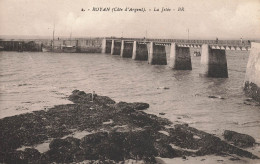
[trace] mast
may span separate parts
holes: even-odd
[[[54,50],[54,40],[55,28],[55,24],[54,22],[53,34],[53,38],[52,42],[53,42],[52,46],[52,50]]]
[[[189,28],[187,29],[188,35],[188,41],[189,39]]]
[[[70,45],[71,47],[71,43],[72,31],[72,27],[71,25],[70,36]]]
[[[70,34],[70,47],[71,45],[71,39],[72,31]]]
[[[144,39],[146,42],[147,36],[147,30],[146,28]]]

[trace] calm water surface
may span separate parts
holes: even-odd
[[[95,90],[97,94],[106,95],[117,101],[124,101],[131,102],[140,101],[149,103],[150,107],[147,112],[155,114],[166,113],[163,117],[169,118],[172,122],[181,122],[188,123],[192,126],[220,136],[224,129],[229,129],[254,136],[259,143],[260,141],[260,107],[258,106],[244,104],[245,97],[242,90],[248,57],[248,52],[244,51],[227,51],[227,55],[229,78],[224,79],[208,78],[199,77],[200,69],[200,57],[192,57],[192,71],[176,71],[164,66],[149,65],[146,61],[135,61],[131,59],[124,59],[119,56],[113,56],[106,54],[80,54],[58,53],[0,52],[0,118],[27,112],[44,109],[56,105],[67,103],[72,103],[65,98],[75,89],[83,90],[86,92],[91,92]],[[225,99],[218,99],[207,98],[211,95],[224,97]],[[170,89],[162,89],[167,86]]]

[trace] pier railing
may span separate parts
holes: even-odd
[[[207,44],[211,45],[226,46],[237,46],[250,47],[251,43],[252,42],[256,40],[197,40],[179,39],[162,39],[144,38],[123,38],[109,37],[105,38],[107,39],[122,40],[131,41],[148,42],[152,42],[169,43],[173,43],[171,42],[182,44],[191,44],[198,45]]]

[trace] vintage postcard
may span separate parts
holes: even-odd
[[[17,163],[98,163],[102,164],[119,163],[158,163],[162,164],[183,163],[223,163],[227,164],[260,163],[260,0],[82,0],[0,0],[0,163],[12,164]]]

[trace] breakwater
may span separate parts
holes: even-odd
[[[79,38],[73,39],[63,38],[64,39],[60,38],[54,40],[46,39],[27,39],[23,40],[21,39],[17,40],[11,39],[13,40],[8,40],[0,39],[0,44],[2,52],[3,51],[14,51],[23,52],[21,51],[36,52],[48,51],[51,52],[66,52],[63,50],[67,47],[71,47],[75,48],[77,53],[101,53],[102,51],[102,44],[103,38],[83,38],[85,39]]]
[[[0,45],[1,49],[0,50],[5,51],[16,51],[21,52],[26,51],[33,52],[42,51],[42,46],[43,46],[42,42],[33,41],[29,41],[19,40],[21,41],[15,40],[0,40]]]
[[[133,44],[134,41],[139,43],[143,42],[166,43],[177,43],[183,45],[190,44],[194,47],[199,47],[203,44],[208,44],[216,46],[216,48],[223,48],[246,50],[250,47],[251,42],[254,42],[254,40],[246,40],[241,42],[240,40],[197,40],[175,39],[163,39],[141,38],[124,38],[106,37],[104,38],[95,37],[91,38],[55,38],[54,41],[50,39],[1,39],[0,37],[0,42],[1,50],[8,51],[43,51],[44,48],[48,48],[53,51],[60,52],[64,51],[57,51],[63,49],[61,48],[68,46],[72,46],[76,48],[78,53],[100,53],[102,52],[107,53],[111,53],[111,47],[113,42],[120,45],[119,49],[114,52],[119,55],[121,50],[122,41],[125,41],[125,46],[129,52],[124,52],[129,54],[131,50],[131,55],[125,55],[125,57],[132,57],[132,47],[129,50],[129,46],[131,47],[135,46]],[[117,46],[113,46],[112,50],[114,54],[113,48],[117,48]],[[105,39],[108,42],[104,42]],[[135,45],[138,46],[139,44]]]

